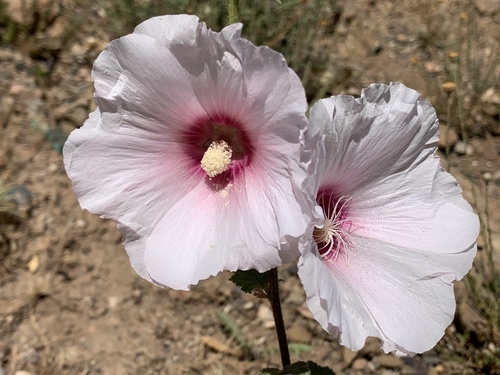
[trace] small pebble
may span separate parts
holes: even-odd
[[[142,291],[139,289],[134,289],[132,293],[133,299],[135,304],[140,304],[142,301]]]
[[[83,228],[87,227],[88,223],[84,220],[82,219],[78,219],[75,224],[77,228]]]
[[[250,310],[254,307],[254,303],[250,301],[248,302],[247,302],[243,305],[243,309],[246,310]]]
[[[400,358],[393,355],[382,355],[376,358],[378,363],[381,367],[392,368],[400,368],[403,366],[403,362]]]
[[[264,328],[269,329],[274,328],[275,326],[275,322],[273,321],[268,321],[263,324]]]
[[[118,297],[114,296],[110,296],[109,298],[108,296],[108,304],[109,308],[113,309],[119,304],[120,300]]]
[[[454,150],[454,152],[460,155],[472,155],[473,153],[473,148],[469,145],[462,141],[456,143],[453,150]]]
[[[289,341],[293,342],[302,343],[310,343],[312,340],[312,335],[305,327],[298,323],[294,323],[287,331],[287,334]]]
[[[351,368],[354,370],[360,370],[364,369],[367,365],[368,364],[368,360],[364,358],[359,358],[355,360],[354,361]]]
[[[273,314],[270,308],[267,306],[263,304],[259,306],[258,310],[257,315],[259,319],[265,322],[268,321],[272,321],[274,324],[274,319]]]

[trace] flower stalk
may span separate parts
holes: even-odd
[[[280,301],[279,292],[279,284],[278,277],[277,268],[272,268],[268,273],[268,282],[269,290],[268,297],[271,304],[274,318],[276,331],[278,339],[282,363],[283,367],[289,366],[291,364],[285,328],[283,318]]]

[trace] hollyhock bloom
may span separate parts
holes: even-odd
[[[297,240],[307,230],[312,197],[309,205],[301,187],[310,163],[300,146],[307,120],[304,114],[307,106],[304,90],[297,76],[287,66],[282,56],[266,47],[257,47],[240,36],[242,24],[229,25],[219,33],[211,31],[194,16],[178,15],[153,18],[139,25],[133,33],[112,42],[98,57],[92,70],[97,108],[81,128],[71,134],[64,148],[64,163],[81,206],[93,213],[117,221],[133,267],[142,277],[159,285],[183,289],[223,270],[254,269],[265,271],[298,256]]]
[[[309,131],[324,138],[319,147],[318,177],[317,202],[324,212],[323,226],[316,227],[301,250],[298,272],[306,291],[308,305],[317,321],[333,336],[340,336],[340,343],[356,351],[362,348],[368,335],[381,338],[384,351],[410,355],[426,351],[435,345],[453,319],[455,304],[452,281],[463,277],[469,270],[476,251],[476,240],[479,230],[478,218],[464,199],[456,180],[444,170],[435,154],[438,137],[438,122],[435,111],[429,103],[420,99],[418,93],[400,84],[384,85],[372,85],[363,91],[359,100],[349,96],[339,96],[321,100],[311,110]]]

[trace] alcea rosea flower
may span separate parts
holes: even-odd
[[[372,85],[363,91],[359,100],[349,96],[339,96],[321,100],[311,109],[309,130],[312,136],[322,137],[318,149],[317,179],[311,181],[317,193],[317,202],[323,211],[323,225],[316,228],[302,248],[299,263],[299,275],[306,291],[308,306],[319,323],[333,336],[340,336],[340,343],[356,351],[362,348],[368,335],[381,338],[384,351],[405,354],[421,353],[433,347],[442,336],[446,327],[452,322],[455,308],[453,281],[462,278],[470,269],[476,250],[475,242],[479,231],[478,219],[462,196],[456,180],[443,169],[435,155],[438,137],[438,122],[435,111],[429,103],[420,99],[418,93],[400,84],[384,85]]]
[[[93,67],[97,108],[81,128],[71,134],[64,148],[64,163],[81,206],[93,213],[117,221],[133,267],[142,277],[162,286],[183,289],[223,270],[254,269],[266,271],[298,256],[297,239],[307,230],[310,210],[301,187],[310,161],[301,151],[300,143],[307,121],[304,114],[307,106],[304,90],[297,76],[287,66],[282,56],[266,47],[257,47],[240,36],[241,24],[230,25],[218,33],[211,31],[194,16],[178,15],[152,18],[138,26],[133,33],[114,41],[100,54]]]

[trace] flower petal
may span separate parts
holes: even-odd
[[[136,223],[143,227],[149,227],[159,221],[163,214],[198,183],[204,176],[194,172],[192,162],[186,155],[179,144],[162,140],[148,139],[141,132],[129,130],[126,134],[112,133],[102,130],[95,134],[93,139],[80,145],[67,160],[67,172],[73,183],[73,188],[82,207],[102,217],[125,223]],[[69,139],[72,143],[73,132]],[[103,155],[107,157],[103,163]]]
[[[138,25],[134,30],[134,33],[147,35],[157,40],[157,42],[166,47],[173,48],[176,46],[181,46],[196,47],[197,43],[197,37],[200,26],[198,16],[182,14],[180,15],[166,15],[154,17],[147,20]]]
[[[185,126],[197,118],[206,115],[204,111],[197,100],[186,72],[173,55],[168,49],[149,36],[138,34],[131,34],[114,41],[100,54],[94,65],[92,74],[95,84],[95,97],[98,105],[102,112],[136,113],[146,118],[156,118],[156,126],[170,127],[175,126]]]
[[[276,243],[269,243],[259,235],[254,219],[249,214],[251,207],[259,203],[247,199],[244,188],[240,186],[229,186],[216,193],[206,183],[201,183],[181,199],[167,213],[157,225],[147,240],[145,256],[145,261],[149,275],[159,285],[185,290],[199,281],[224,270],[235,271],[239,269],[245,270],[252,268],[263,272],[281,263]],[[273,216],[273,212],[263,211],[263,219]]]
[[[462,262],[470,266],[474,255],[473,251],[461,254],[439,254],[415,251],[386,243],[353,235],[352,241],[355,245],[346,258],[340,256],[333,264],[323,261],[317,251],[305,252],[299,261],[299,275],[306,291],[308,305],[314,316],[327,331],[334,336],[340,335],[340,343],[354,350],[361,350],[368,335],[382,339],[384,351],[410,355],[431,349],[443,335],[446,328],[452,321],[455,308],[453,288],[451,281],[457,277],[455,270],[461,267]]]
[[[437,157],[431,156],[410,169],[397,173],[375,182],[353,197],[349,213],[354,220],[354,231],[357,235],[379,240],[403,247],[427,252],[456,254],[464,252],[474,253],[473,248],[479,232],[479,220],[468,203],[462,197],[461,190],[456,181],[450,174],[444,171]],[[469,263],[464,263],[455,272],[461,277],[467,273],[470,268]]]
[[[423,101],[418,101],[419,93],[397,83],[389,85],[372,85],[363,91],[360,99],[347,96],[339,96],[321,100],[311,109],[310,124],[313,133],[322,133],[325,137],[325,152],[327,156],[322,169],[322,185],[335,185],[341,190],[349,190],[353,195],[357,189],[361,188],[374,179],[384,177],[410,167],[415,161],[432,153],[437,141],[438,122],[432,107]]]

